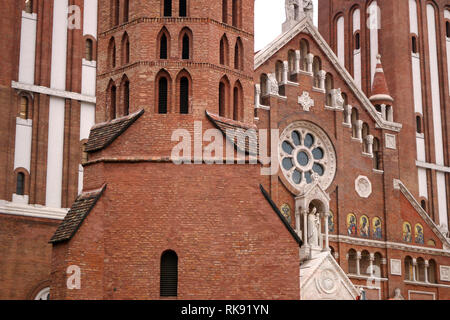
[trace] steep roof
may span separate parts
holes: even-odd
[[[390,94],[382,65],[381,60],[381,55],[377,54],[377,64],[372,87],[370,101],[374,102],[375,101],[394,101]]]
[[[273,56],[277,52],[287,44],[300,33],[309,33],[316,43],[330,61],[335,67],[337,71],[361,103],[362,105],[380,128],[397,132],[401,131],[402,125],[399,123],[391,122],[384,119],[377,112],[371,102],[361,89],[357,85],[353,78],[339,60],[333,51],[319,32],[310,19],[304,17],[298,24],[288,31],[282,34],[255,55],[254,62],[254,70],[258,68]]]
[[[233,120],[210,113],[206,112],[207,117],[212,121],[215,125],[227,138],[230,141],[241,151],[253,155],[257,155],[258,151],[257,126],[253,124],[249,124],[238,121]]]
[[[108,146],[117,138],[124,132],[144,113],[144,108],[142,110],[124,117],[119,118],[111,121],[97,124],[92,127],[88,141],[86,145],[85,152],[93,152],[101,150]]]
[[[63,220],[50,240],[49,243],[53,243],[53,244],[70,240],[75,234],[85,219],[94,207],[98,200],[102,195],[106,188],[106,184],[101,188],[93,191],[87,192],[80,194]]]

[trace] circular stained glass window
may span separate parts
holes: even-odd
[[[280,154],[281,168],[285,177],[293,187],[299,190],[301,186],[310,184],[317,178],[319,183],[324,190],[328,188],[334,178],[336,170],[336,158],[334,148],[331,141],[322,129],[309,122],[304,121],[301,121],[290,124],[284,131],[281,136],[280,143]]]

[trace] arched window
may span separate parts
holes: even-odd
[[[239,28],[241,25],[240,21],[241,19],[241,0],[232,0],[232,25],[235,27]]]
[[[229,49],[228,40],[225,34],[221,39],[220,44],[220,64],[228,66],[229,64]]]
[[[275,67],[275,71],[276,79],[278,83],[278,93],[280,96],[284,96],[285,94],[285,89],[283,83],[283,79],[284,65],[282,61],[278,60],[276,63]]]
[[[227,116],[229,93],[230,84],[228,79],[225,75],[221,80],[219,84],[219,115],[223,117]]]
[[[369,127],[367,123],[363,123],[362,130],[363,149],[364,154],[365,153],[368,153],[368,146],[367,137],[370,133]]]
[[[348,253],[348,273],[351,274],[357,274],[357,254],[355,250],[354,249],[350,249]]]
[[[130,61],[130,45],[129,38],[127,33],[125,33],[122,40],[122,64],[124,65],[129,63]]]
[[[300,66],[302,71],[308,71],[308,64],[307,57],[309,53],[309,44],[307,40],[303,39],[300,42],[300,50],[301,62]]]
[[[190,39],[187,33],[185,33],[182,39],[182,59],[188,60],[189,58],[190,60]]]
[[[361,254],[360,267],[360,271],[362,275],[370,275],[370,254],[368,251],[364,250]]]
[[[378,251],[374,256],[373,266],[372,275],[378,278],[381,278],[382,276],[382,270],[381,266],[382,260],[382,256]]]
[[[418,134],[422,134],[423,133],[422,126],[422,119],[418,114],[416,117],[416,131]]]
[[[170,250],[163,253],[161,257],[160,274],[160,297],[177,297],[178,279],[178,259],[177,254],[173,251]]]
[[[412,45],[412,53],[416,54],[417,52],[418,54],[418,43],[417,38],[414,34],[411,39]]]
[[[226,24],[228,23],[228,0],[222,0],[222,22]]]
[[[239,121],[241,117],[242,107],[242,102],[243,104],[242,97],[242,87],[239,81],[237,81],[233,90],[233,119],[237,121]]]
[[[25,187],[25,177],[24,173],[19,172],[17,175],[16,193],[16,195],[18,195],[23,196],[25,192],[24,185]]]
[[[109,54],[108,55],[109,59],[109,63],[108,64],[110,68],[115,68],[116,66],[116,50],[115,39],[113,38],[111,38],[108,49]]]
[[[124,0],[124,6],[123,13],[124,17],[123,18],[123,22],[125,23],[129,21],[129,0]]]
[[[25,96],[21,96],[20,99],[20,106],[19,117],[23,119],[28,119],[29,101],[29,99]]]
[[[179,16],[182,17],[186,17],[187,15],[187,0],[179,0]]]
[[[129,114],[130,104],[130,83],[127,77],[125,75],[122,80],[122,84],[121,85],[122,89],[122,93],[123,103],[122,102],[123,108],[123,113],[122,111],[123,116],[125,116]]]
[[[360,34],[358,31],[355,35],[355,49],[358,50],[361,48],[360,39]]]
[[[404,262],[405,276],[405,280],[409,280],[412,281],[413,279],[413,273],[414,271],[412,259],[410,256],[406,256]]]
[[[31,0],[25,0],[25,12],[29,14],[33,13],[33,1]]]
[[[119,24],[120,20],[120,0],[114,0],[113,17],[113,26],[117,26]]]
[[[110,108],[109,109],[109,120],[115,119],[116,117],[116,98],[117,90],[115,85],[111,82],[110,86],[109,95]]]
[[[320,88],[320,74],[319,76],[320,71],[322,68],[321,61],[319,57],[315,56],[313,60],[313,69],[314,83],[314,87],[319,88]]]
[[[172,0],[164,0],[164,16],[167,17],[171,17],[172,15]]]
[[[421,205],[422,209],[427,210],[426,207],[426,201],[425,200],[421,200]]]
[[[296,75],[295,71],[296,71],[295,67],[296,59],[296,54],[294,50],[289,50],[288,55],[288,64],[289,80],[292,81],[296,81]]]
[[[326,99],[326,105],[328,106],[332,106],[332,96],[331,91],[334,87],[334,83],[333,76],[329,73],[327,73],[326,76],[325,81]]]
[[[264,105],[264,98],[268,93],[268,76],[265,74],[261,74],[260,79],[260,87],[261,91],[260,98],[260,102],[258,102],[262,105]]]
[[[239,70],[243,70],[243,47],[242,40],[238,37],[235,45],[234,60],[234,68]]]
[[[378,138],[374,138],[373,143],[373,155],[374,169],[378,170],[382,170],[382,158],[380,141]]]
[[[168,110],[168,81],[166,77],[161,77],[159,81],[159,87],[158,94],[159,100],[158,98],[159,103],[158,104],[158,113],[162,114],[166,114]]]
[[[359,120],[358,112],[356,108],[352,108],[351,120],[352,122],[352,136],[353,138],[357,138],[357,125],[356,125],[358,120]]]
[[[450,38],[450,23],[448,20],[446,23],[446,37],[449,38]]]
[[[179,83],[180,91],[180,113],[183,114],[188,114],[189,112],[189,79],[186,77],[182,77],[180,80],[180,85]]]
[[[425,262],[423,258],[418,258],[417,260],[417,264],[415,269],[416,273],[416,280],[421,282],[425,282]]]
[[[85,60],[90,61],[94,60],[93,59],[93,43],[92,39],[86,39],[85,44]]]
[[[431,283],[437,283],[436,270],[436,263],[432,258],[430,261],[429,259],[428,274],[428,281]]]
[[[164,26],[159,33],[157,39],[157,45],[158,43],[157,50],[157,56],[161,59],[168,59],[170,56],[170,49],[171,39],[170,35],[168,31]]]

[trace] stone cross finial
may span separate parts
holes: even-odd
[[[285,0],[286,21],[283,25],[283,33],[289,30],[305,17],[313,19],[313,4],[312,0]]]

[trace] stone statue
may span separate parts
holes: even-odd
[[[312,0],[302,0],[303,2],[303,10],[302,10],[304,14],[312,20],[313,18],[313,4]]]
[[[285,0],[286,22],[287,21],[292,21],[297,19],[296,10],[298,13],[300,2],[300,0]]]
[[[319,226],[320,220],[319,213],[317,213],[317,209],[314,207],[308,215],[308,244],[312,246],[319,246]]]

